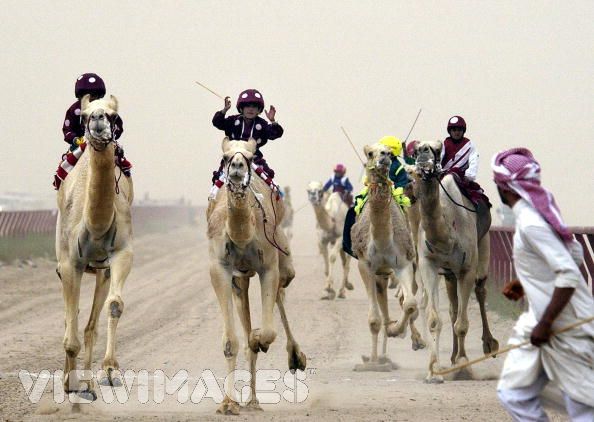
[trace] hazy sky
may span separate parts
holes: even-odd
[[[212,169],[218,166],[222,133],[211,125],[212,114],[222,107],[222,101],[194,84],[195,79],[234,99],[242,89],[254,87],[262,91],[267,105],[274,104],[286,134],[262,149],[282,185],[293,186],[295,207],[304,202],[306,184],[313,179],[327,179],[335,162],[345,163],[353,180],[361,174],[359,162],[339,129],[345,126],[359,148],[389,133],[404,138],[419,108],[424,108],[412,139],[444,139],[447,119],[457,113],[468,121],[467,136],[476,143],[481,154],[479,180],[498,206],[489,165],[493,153],[512,146],[528,146],[542,163],[544,183],[554,192],[569,225],[593,225],[594,59],[594,2],[590,1],[286,1],[229,2],[225,1],[2,1],[0,85],[2,94],[0,191],[22,191],[52,196],[52,177],[64,147],[61,130],[65,111],[74,101],[74,81],[81,72],[96,72],[105,79],[109,93],[117,95],[125,127],[122,142],[132,163],[137,198],[148,191],[154,199],[186,197],[196,204],[206,203]]]

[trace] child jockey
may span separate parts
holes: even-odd
[[[468,138],[464,137],[466,130],[466,121],[460,116],[454,116],[449,119],[447,126],[447,131],[450,136],[443,141],[443,146],[441,156],[442,171],[452,171],[458,173],[461,177],[465,177],[473,181],[477,178],[479,154],[475,146]]]
[[[352,205],[353,199],[352,195],[353,187],[347,176],[345,176],[346,172],[346,167],[342,164],[337,164],[334,169],[334,174],[326,183],[323,188],[324,192],[328,191],[331,187],[333,188],[332,192],[339,192],[343,200],[349,207]]]
[[[257,89],[247,89],[240,94],[237,100],[236,107],[240,114],[229,116],[225,116],[231,105],[231,101],[229,97],[224,98],[224,108],[216,112],[212,120],[213,125],[226,133],[224,134],[232,140],[242,140],[247,141],[251,138],[255,139],[257,143],[257,149],[253,161],[257,166],[261,167],[270,179],[274,178],[275,172],[268,165],[260,149],[263,146],[270,140],[280,138],[283,134],[283,128],[275,120],[276,109],[272,104],[269,111],[265,111],[265,115],[269,119],[270,123],[258,116],[264,110],[265,106],[264,100],[262,95]],[[213,184],[222,186],[223,168],[222,160],[219,169],[213,172]],[[213,192],[211,192],[211,199],[213,196]]]
[[[60,165],[54,177],[54,186],[56,190],[59,189],[60,184],[71,170],[84,150],[84,139],[85,131],[81,116],[81,100],[86,94],[90,95],[90,102],[104,97],[106,93],[106,89],[105,84],[101,77],[94,73],[86,73],[79,76],[75,84],[75,95],[78,100],[70,106],[66,112],[62,130],[64,135],[64,141],[69,144],[69,148],[62,158],[63,162]],[[130,169],[132,166],[124,157],[122,148],[117,145],[116,152],[116,163],[128,177],[130,174]],[[122,120],[118,113],[114,120],[112,129],[114,138],[114,141],[119,139],[124,130]]]
[[[392,163],[389,170],[389,177],[394,186],[392,192],[394,198],[400,206],[410,206],[410,199],[404,194],[404,190],[409,186],[411,182],[399,158],[402,151],[402,142],[397,138],[393,136],[385,136],[380,139],[379,143],[390,148]],[[356,221],[356,217],[361,210],[367,199],[368,189],[366,185],[355,199],[355,206],[351,207],[347,213],[343,233],[343,250],[352,256],[356,258],[351,247],[351,229]]]
[[[457,115],[450,118],[447,125],[447,131],[450,136],[443,141],[443,146],[441,154],[441,164],[444,174],[449,173],[454,173],[456,182],[463,194],[465,193],[475,206],[477,214],[477,228],[480,239],[489,229],[491,221],[490,210],[491,204],[480,185],[475,181],[477,176],[478,168],[479,155],[475,146],[469,139],[464,136],[467,128],[466,123],[463,117]]]

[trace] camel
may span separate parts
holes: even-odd
[[[292,231],[294,211],[292,206],[290,186],[285,186],[284,191],[285,214],[281,224],[281,226],[289,243],[291,242],[293,235],[293,231]]]
[[[339,192],[334,192],[328,196],[324,194],[323,186],[320,182],[314,181],[308,185],[307,191],[309,200],[315,212],[317,223],[318,247],[324,261],[324,273],[326,277],[326,282],[325,293],[321,300],[331,300],[335,299],[336,295],[334,288],[334,267],[338,256],[340,256],[343,272],[342,282],[338,297],[341,298],[346,298],[346,290],[353,290],[353,285],[348,280],[351,258],[342,248],[342,238],[345,219],[348,209]]]
[[[365,363],[362,370],[368,365],[369,370],[385,370],[378,366],[386,357],[387,337],[404,336],[408,320],[417,312],[417,303],[413,292],[414,286],[414,264],[415,252],[405,213],[394,200],[392,194],[393,185],[388,176],[391,161],[389,148],[378,143],[371,146],[365,146],[367,183],[369,187],[368,199],[351,230],[352,238],[352,249],[358,257],[358,266],[369,300],[368,324],[371,332],[372,348],[370,359],[364,358]],[[387,296],[388,280],[392,271],[400,284],[403,292],[403,318],[399,321],[391,321],[389,314]],[[378,335],[383,325],[384,337],[382,348],[382,361],[378,357]],[[383,318],[380,320],[380,310]]]
[[[427,321],[431,350],[427,382],[436,383],[443,382],[443,378],[433,374],[433,370],[439,368],[439,338],[442,324],[438,313],[438,288],[441,274],[445,277],[448,296],[450,303],[449,310],[452,324],[453,344],[451,363],[456,365],[467,361],[465,346],[465,339],[469,326],[467,310],[469,299],[473,286],[480,308],[483,330],[482,340],[484,353],[489,353],[498,350],[499,344],[490,332],[485,307],[486,290],[485,285],[488,273],[490,246],[488,233],[478,240],[476,220],[473,203],[462,194],[452,175],[441,176],[440,158],[442,146],[440,141],[419,143],[416,147],[418,196],[420,204],[420,223],[418,237],[419,266],[421,278],[427,293]]]
[[[267,352],[276,335],[273,324],[274,304],[278,306],[287,336],[286,349],[288,353],[289,367],[292,371],[305,369],[306,357],[301,351],[290,330],[284,306],[284,290],[295,276],[287,240],[280,226],[284,212],[283,202],[272,196],[268,185],[252,172],[251,165],[256,148],[256,141],[231,141],[225,137],[222,145],[226,182],[209,205],[207,214],[211,281],[220,305],[224,321],[223,350],[231,380],[226,386],[224,400],[216,412],[226,414],[240,414],[239,400],[235,397],[234,376],[239,345],[235,330],[235,320],[232,302],[234,302],[243,328],[246,342],[245,351],[251,374],[251,396],[245,408],[261,410],[256,395],[256,359],[259,351]],[[252,329],[248,291],[250,280],[257,273],[260,279],[262,307],[262,328]]]
[[[132,240],[131,206],[133,199],[132,178],[118,176],[114,163],[115,148],[111,125],[118,110],[118,102],[114,96],[90,102],[87,94],[81,101],[82,118],[86,127],[85,136],[87,147],[77,164],[62,184],[57,194],[58,214],[56,232],[57,273],[61,280],[65,305],[65,334],[63,344],[65,351],[64,388],[66,392],[75,392],[86,399],[93,400],[97,398],[94,381],[87,381],[86,387],[82,389],[75,372],[77,365],[76,359],[81,347],[78,335],[78,321],[81,279],[84,272],[95,272],[96,283],[91,313],[84,334],[84,370],[91,370],[93,347],[97,339],[97,321],[104,304],[108,305],[109,314],[106,351],[102,366],[106,376],[100,380],[101,384],[116,386],[122,383],[115,371],[120,368],[115,355],[117,325],[124,310],[122,295],[123,286],[131,269],[133,257]]]

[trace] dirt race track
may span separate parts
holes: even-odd
[[[308,359],[308,368],[299,390],[288,390],[301,403],[291,403],[283,399],[279,404],[263,404],[264,412],[243,411],[239,417],[214,415],[218,405],[211,399],[180,404],[176,395],[167,395],[160,405],[155,400],[152,373],[161,368],[170,377],[183,369],[191,376],[187,384],[192,392],[204,370],[212,370],[221,385],[226,374],[221,340],[222,324],[218,304],[210,284],[204,219],[196,226],[177,229],[171,232],[146,235],[135,239],[135,262],[124,291],[125,308],[118,330],[117,357],[122,369],[145,370],[149,373],[149,403],[142,404],[135,383],[128,401],[107,403],[101,397],[92,404],[55,403],[51,379],[39,403],[30,403],[17,375],[21,368],[36,374],[45,368],[52,373],[63,368],[63,303],[60,283],[54,272],[55,264],[46,260],[36,260],[37,268],[9,266],[0,269],[0,420],[156,420],[292,420],[477,421],[505,421],[510,420],[498,402],[495,393],[497,376],[502,360],[491,360],[475,368],[473,381],[448,381],[440,385],[423,384],[428,358],[428,350],[412,351],[410,339],[389,339],[388,354],[400,368],[391,372],[354,372],[353,368],[370,349],[370,337],[367,322],[367,299],[355,264],[351,264],[351,279],[356,289],[344,300],[322,301],[323,269],[315,241],[313,213],[307,208],[296,216],[293,252],[297,275],[287,292],[287,309],[294,333]],[[283,375],[287,369],[284,333],[277,314],[277,338],[267,354],[259,354],[258,369],[278,369]],[[467,339],[469,358],[482,354],[480,318],[475,300],[471,304],[471,327]],[[443,294],[441,302],[442,330],[442,365],[449,363],[451,340],[447,303]],[[87,322],[94,286],[94,277],[84,276],[79,325],[81,332]],[[99,370],[105,349],[106,314],[102,314],[93,370]],[[512,323],[490,313],[493,331],[503,346]],[[259,288],[255,278],[251,289],[253,325],[259,327]],[[557,410],[549,410],[550,420],[565,420]],[[394,320],[400,315],[393,299],[389,306]],[[281,379],[276,384],[277,392],[287,391]],[[240,353],[239,364],[245,368],[244,353]]]

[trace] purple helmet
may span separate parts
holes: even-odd
[[[466,129],[466,123],[463,117],[457,115],[452,117],[448,120],[447,130],[448,134],[452,128],[462,128],[465,133]]]
[[[106,92],[105,84],[101,77],[94,73],[86,73],[79,76],[75,84],[75,96],[80,99],[87,94],[93,94],[101,98],[105,96]]]
[[[237,109],[241,114],[243,107],[247,104],[257,104],[260,110],[260,112],[264,110],[265,105],[264,100],[262,94],[258,90],[254,89],[247,89],[240,93],[236,105]]]

